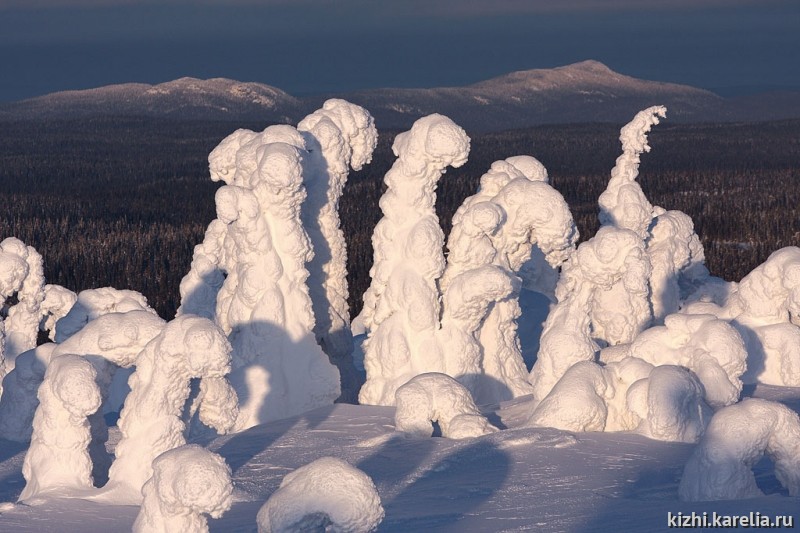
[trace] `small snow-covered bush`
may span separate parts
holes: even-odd
[[[721,409],[713,417],[703,437],[685,466],[678,493],[681,501],[731,500],[763,496],[762,491],[757,487],[752,468],[766,453],[774,462],[775,476],[793,497],[800,495],[800,416],[782,404],[761,399],[746,399],[741,402]]]
[[[286,475],[279,488],[260,509],[257,516],[258,533],[301,533],[311,531],[329,531],[339,533],[367,533],[376,529],[384,517],[384,512],[379,495],[370,477],[341,459],[330,457],[323,457]]]
[[[100,389],[96,383],[97,373],[91,363],[80,356],[67,354],[55,357],[48,366],[42,383],[38,390],[39,405],[33,421],[33,432],[30,446],[24,460],[22,471],[27,483],[19,498],[20,501],[27,500],[43,492],[76,489],[87,489],[92,487],[92,461],[88,452],[91,434],[88,416],[97,411],[102,401]]]
[[[468,390],[456,380],[445,374],[437,373],[424,373],[413,378],[396,390],[396,403],[395,424],[396,430],[415,436],[430,437],[433,433],[433,422],[437,422],[441,429],[443,437],[456,439],[476,437],[497,431],[480,412],[476,406]]]
[[[154,459],[152,466],[152,476],[142,488],[144,499],[133,527],[134,533],[204,533],[208,531],[207,519],[202,515],[206,514],[214,518],[219,518],[232,506],[232,486],[230,468],[220,456],[196,445],[187,445],[164,452]]]

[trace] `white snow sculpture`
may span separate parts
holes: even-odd
[[[417,120],[410,131],[397,135],[392,149],[398,158],[384,178],[388,188],[380,201],[383,217],[376,227],[373,236],[374,262],[370,272],[372,282],[364,297],[364,309],[361,316],[370,334],[364,344],[367,379],[359,394],[361,404],[392,405],[397,388],[414,376],[425,372],[442,370],[440,361],[429,362],[426,347],[433,343],[433,336],[438,328],[441,312],[437,282],[444,270],[443,233],[434,210],[436,184],[448,166],[458,167],[466,162],[469,149],[469,139],[464,131],[449,119],[440,115],[431,115]]]
[[[696,375],[687,368],[671,365],[656,366],[646,379],[635,382],[626,393],[627,408],[641,421],[635,431],[654,439],[664,441],[693,443],[699,440],[711,418],[712,410],[706,402],[703,385]]]
[[[535,406],[525,425],[532,427],[551,427],[571,431],[636,431],[651,438],[665,441],[694,442],[701,436],[710,416],[711,409],[705,402],[702,384],[690,370],[676,366],[655,366],[636,358],[631,357],[603,366],[590,361],[581,361],[570,367],[547,396]]]
[[[315,254],[307,266],[309,273],[308,284],[315,317],[314,331],[317,341],[339,370],[342,383],[342,396],[340,400],[355,403],[360,383],[351,355],[354,349],[349,317],[346,243],[340,225],[338,207],[350,167],[357,171],[371,161],[373,151],[377,143],[377,132],[371,115],[363,108],[339,99],[329,99],[322,107],[298,123],[298,130],[304,134],[309,153],[304,163],[304,182],[308,195],[303,205],[301,215]]]
[[[41,304],[44,298],[44,279],[42,257],[34,248],[13,237],[8,237],[0,243],[0,306],[0,320],[4,320],[5,340],[4,352],[6,372],[13,368],[15,358],[23,352],[36,347],[38,331],[41,314]],[[13,305],[8,306],[7,299],[16,294],[17,302]]]
[[[376,530],[385,515],[379,495],[370,477],[363,472],[340,459],[332,457],[323,457],[286,475],[279,488],[260,509],[257,516],[258,533],[285,533],[311,531],[333,531],[341,533],[366,533]]]
[[[650,289],[654,323],[661,324],[666,316],[678,312],[682,300],[689,296],[688,292],[693,291],[700,285],[708,281],[710,276],[704,265],[705,258],[702,246],[696,233],[691,218],[681,211],[665,211],[655,217],[647,241],[647,250],[651,264]]]
[[[438,373],[425,373],[415,377],[396,390],[395,430],[414,436],[429,437],[434,433],[433,422],[438,423],[443,437],[457,439],[477,437],[497,431],[479,411],[466,387],[446,374]]]
[[[133,533],[205,533],[209,531],[205,513],[214,518],[219,518],[231,508],[233,487],[231,480],[231,470],[222,457],[197,445],[186,445],[165,452],[154,459],[152,465],[152,476],[143,487],[142,492],[144,499],[133,527]]]
[[[647,134],[653,126],[659,123],[659,117],[666,117],[666,108],[662,106],[654,106],[637,113],[633,120],[623,127],[620,132],[620,140],[622,144],[623,152],[617,159],[615,167],[611,170],[611,178],[607,188],[599,197],[600,212],[599,217],[602,226],[611,226],[631,230],[643,239],[647,236],[648,230],[653,217],[653,207],[647,199],[636,180],[638,173],[641,153],[651,151],[647,141]]]
[[[168,323],[161,333],[147,345],[136,361],[136,371],[130,379],[131,392],[126,399],[118,424],[122,437],[115,451],[116,459],[110,468],[108,490],[116,500],[137,503],[141,500],[141,488],[152,473],[151,462],[161,453],[185,444],[184,432],[185,426],[181,416],[190,392],[190,379],[201,378],[201,389],[199,413],[201,421],[222,433],[232,430],[237,414],[237,397],[225,377],[231,370],[231,347],[224,333],[210,320],[192,315],[183,315]]]
[[[111,313],[123,313],[136,310],[146,311],[154,315],[158,315],[148,304],[146,299],[141,293],[130,290],[121,290],[109,287],[81,291],[77,296],[77,300],[65,316],[56,322],[56,329],[55,342],[61,343],[82,329],[85,325],[99,317]]]
[[[16,359],[14,369],[3,378],[3,393],[0,397],[0,438],[6,439],[18,442],[27,442],[31,440],[33,418],[39,402],[37,392],[43,380],[52,352],[56,345],[48,343],[22,353]]]
[[[56,323],[65,316],[76,303],[78,297],[76,293],[59,285],[47,284],[44,289],[44,299],[41,306],[41,312],[42,316],[39,327],[40,331],[48,332],[50,340],[55,341],[57,333]]]
[[[181,283],[182,304],[177,315],[191,313],[214,319],[228,336],[233,347],[233,371],[230,379],[241,401],[236,429],[241,430],[265,422],[297,414],[333,402],[340,394],[338,372],[313,337],[314,315],[306,281],[308,274],[305,264],[314,256],[300,217],[301,205],[307,195],[303,186],[303,161],[310,157],[301,134],[290,126],[272,126],[259,133],[239,130],[224,140],[209,156],[212,179],[227,182],[216,193],[217,219],[210,224],[203,243],[196,247],[191,270]]]
[[[92,489],[92,461],[88,452],[91,434],[88,416],[98,410],[102,401],[100,390],[96,382],[96,371],[90,362],[80,356],[67,354],[57,357],[49,364],[42,384],[39,388],[38,395],[40,402],[33,421],[33,432],[30,446],[25,456],[22,471],[27,483],[19,498],[21,502],[47,492],[67,492],[73,489]]]
[[[771,254],[767,260],[742,279],[728,306],[727,315],[735,315],[732,323],[742,334],[748,347],[748,368],[743,380],[749,383],[757,382],[776,385],[800,386],[800,347],[797,343],[800,332],[800,247],[786,247]]]
[[[573,251],[578,234],[568,207],[560,194],[544,182],[547,174],[543,166],[531,157],[520,156],[493,163],[491,169],[481,179],[481,187],[476,195],[467,199],[454,216],[454,224],[448,242],[448,265],[439,284],[446,295],[453,277],[482,265],[495,265],[510,273],[517,273],[529,259],[534,248],[540,251],[550,270],[555,271]],[[504,298],[492,300],[486,317],[481,319],[479,341],[482,348],[480,372],[485,378],[482,386],[469,388],[479,403],[493,403],[532,393],[517,336],[517,320],[521,314],[518,300],[519,288]],[[515,164],[530,173],[530,177],[517,168]]]
[[[632,341],[649,319],[648,285],[649,266],[643,240],[631,231],[604,225],[590,241],[583,242],[562,268],[562,274],[556,289],[557,304],[552,309],[545,323],[536,362],[529,376],[536,401],[543,399],[570,366],[580,361],[593,361],[599,346],[596,339],[615,344]],[[618,299],[609,300],[607,295],[616,290],[620,291]]]
[[[737,402],[743,387],[741,378],[746,368],[747,351],[741,336],[736,329],[726,322],[710,315],[695,315],[673,314],[666,317],[664,326],[655,326],[641,333],[628,347],[628,355],[640,358],[656,366],[667,365],[678,365],[686,367],[696,373],[703,385],[708,403],[716,408]]]
[[[774,462],[775,476],[793,497],[800,495],[800,416],[782,404],[761,399],[748,398],[739,403],[721,409],[713,417],[703,437],[685,466],[678,491],[679,499],[683,501],[735,500],[763,496],[762,491],[757,487],[752,468],[766,453]]]

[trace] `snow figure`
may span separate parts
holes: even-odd
[[[652,270],[650,278],[651,299],[654,323],[661,324],[667,315],[678,312],[681,302],[700,285],[707,281],[710,277],[704,265],[704,252],[690,217],[681,211],[665,211],[655,217],[647,242],[647,248]]]
[[[589,361],[582,361],[571,366],[546,397],[536,405],[525,425],[531,427],[551,427],[571,431],[636,431],[651,438],[665,441],[694,442],[701,436],[710,417],[711,409],[705,402],[702,384],[690,370],[676,366],[655,367],[644,361],[631,357],[605,366]]]
[[[767,260],[742,279],[727,308],[727,314],[734,316],[733,324],[742,334],[747,344],[749,357],[744,381],[750,383],[757,382],[775,385],[800,386],[800,346],[797,341],[800,336],[800,247],[786,247],[771,254]]]
[[[294,128],[287,126],[272,126],[258,134],[239,130],[223,141],[209,156],[212,179],[221,179],[229,183],[216,192],[217,219],[210,224],[203,243],[196,247],[191,270],[181,283],[182,304],[177,315],[191,313],[214,319],[228,336],[233,347],[233,370],[230,379],[241,401],[236,429],[242,430],[264,422],[294,415],[332,402],[340,395],[339,374],[313,337],[314,315],[306,281],[308,274],[306,264],[313,256],[311,245],[300,219],[301,206],[306,196],[303,181],[303,164],[309,157],[303,136]]]
[[[648,285],[649,265],[643,240],[630,230],[605,226],[600,228],[593,238],[581,244],[562,268],[562,274],[556,289],[557,304],[553,307],[545,323],[536,362],[529,376],[536,401],[543,399],[570,366],[580,361],[593,361],[600,347],[597,341],[603,341],[613,345],[631,341],[649,319]],[[619,291],[615,299],[608,299],[612,291]]]
[[[109,473],[109,493],[114,495],[115,501],[140,502],[142,487],[152,473],[151,463],[159,454],[185,444],[184,433],[185,426],[181,416],[190,392],[190,379],[201,378],[201,388],[199,412],[200,420],[223,434],[231,430],[237,415],[237,400],[235,392],[224,378],[231,370],[231,347],[223,332],[210,320],[192,315],[183,315],[168,323],[161,333],[147,345],[136,361],[136,371],[130,379],[131,392],[126,399],[118,424],[122,437],[115,450],[116,458]]]
[[[304,163],[304,182],[308,195],[302,207],[301,215],[315,254],[307,266],[309,273],[308,285],[315,316],[314,331],[317,341],[339,370],[342,384],[341,400],[356,404],[358,390],[361,384],[352,359],[353,343],[349,316],[347,274],[347,256],[345,238],[340,226],[338,207],[350,167],[357,171],[371,161],[373,151],[377,143],[377,132],[371,115],[363,108],[339,99],[331,99],[324,103],[323,108],[314,112],[299,123],[298,130],[304,134],[309,153]]]
[[[752,467],[766,454],[774,463],[775,476],[792,497],[800,495],[800,417],[786,406],[772,401],[748,398],[739,403],[721,409],[713,417],[703,437],[685,466],[678,490],[679,499],[685,501],[733,500],[763,496],[762,492],[757,486]]]
[[[442,361],[429,361],[428,347],[433,344],[441,313],[437,283],[444,270],[443,233],[434,210],[436,184],[448,166],[458,167],[466,162],[469,149],[469,139],[463,130],[446,117],[434,114],[417,120],[410,131],[398,135],[392,148],[398,159],[384,178],[388,188],[380,201],[383,217],[376,227],[373,235],[374,263],[370,271],[372,282],[364,297],[364,309],[361,315],[370,334],[364,344],[367,379],[359,394],[361,404],[392,405],[397,388],[414,376],[429,371],[441,371]]]
[[[98,410],[102,401],[100,390],[96,383],[96,371],[89,361],[77,355],[62,355],[54,359],[47,368],[44,380],[38,392],[40,403],[33,421],[33,433],[30,446],[24,460],[22,471],[27,483],[19,498],[20,501],[28,500],[45,492],[92,488],[92,461],[88,452],[91,434],[88,416]]]
[[[41,305],[44,298],[44,275],[41,255],[32,247],[26,245],[18,239],[10,237],[0,242],[0,316],[0,320],[4,320],[5,339],[4,346],[5,367],[7,372],[13,368],[15,358],[23,352],[36,347],[41,311]],[[16,295],[17,302],[9,307],[8,298]]]
[[[666,108],[662,106],[654,106],[637,113],[633,120],[621,129],[620,136],[623,152],[617,159],[616,164],[611,173],[611,177],[607,189],[599,196],[600,213],[598,217],[602,226],[611,226],[631,230],[643,239],[647,236],[648,230],[653,217],[653,209],[636,180],[638,173],[641,153],[651,151],[647,141],[647,134],[653,126],[659,123],[659,117],[666,117]]]
[[[699,440],[711,418],[712,411],[705,399],[705,393],[702,383],[694,373],[684,367],[668,365],[654,367],[647,379],[635,382],[626,393],[627,406],[641,421],[636,431],[648,437],[662,441],[695,443]]]
[[[67,314],[56,323],[56,328],[55,342],[61,343],[79,331],[90,322],[97,318],[110,313],[123,313],[136,310],[146,311],[157,316],[157,312],[149,306],[146,299],[141,293],[130,290],[121,290],[109,287],[90,289],[79,292],[76,303],[69,309]]]
[[[686,367],[696,373],[703,385],[708,403],[716,408],[737,402],[743,387],[741,378],[745,371],[747,354],[741,335],[730,324],[711,315],[695,315],[673,314],[666,317],[664,325],[650,328],[639,335],[628,347],[628,354],[646,361],[656,366],[667,365],[678,365]]]
[[[152,464],[152,476],[141,489],[144,497],[139,513],[133,526],[133,533],[205,533],[209,531],[205,513],[214,518],[219,518],[231,508],[233,487],[231,479],[231,470],[222,457],[197,445],[185,445],[165,452],[155,458]]]
[[[453,278],[463,272],[488,264],[497,266],[510,273],[517,273],[529,259],[534,248],[540,251],[553,272],[573,251],[578,234],[568,207],[562,196],[545,182],[546,172],[540,163],[533,158],[520,156],[496,162],[482,178],[479,193],[466,200],[454,217],[454,224],[448,243],[448,264],[440,284],[445,295]],[[503,299],[495,300],[486,317],[481,319],[479,339],[482,347],[481,374],[486,376],[481,387],[470,387],[478,403],[492,403],[506,400],[532,392],[517,336],[517,320],[521,314],[518,300],[519,288]],[[530,177],[518,169],[516,165],[530,173]]]
[[[431,437],[434,431],[433,423],[438,423],[443,437],[457,439],[477,437],[497,431],[480,412],[476,406],[468,390],[456,380],[445,374],[437,373],[427,373],[416,376],[396,390],[395,429],[410,435],[424,437]]]
[[[0,438],[24,443],[31,441],[33,417],[39,404],[37,392],[43,380],[52,352],[57,345],[48,343],[22,353],[16,359],[14,369],[3,378],[3,393],[0,397]]]
[[[274,492],[257,513],[258,533],[283,533],[313,531],[329,531],[343,533],[366,533],[376,530],[385,515],[379,495],[370,477],[363,472],[340,459],[332,457],[323,457],[311,463],[301,467],[285,476],[278,490]]]
[[[41,306],[41,312],[42,316],[39,327],[40,331],[47,332],[51,341],[55,341],[57,334],[56,323],[67,314],[77,301],[77,294],[70,290],[58,285],[49,284],[45,286],[44,299]]]

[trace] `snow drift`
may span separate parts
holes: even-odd
[[[292,472],[285,476],[279,488],[259,510],[257,520],[259,533],[283,533],[321,530],[348,533],[373,532],[384,518],[384,511],[377,491],[371,479],[364,473],[343,460],[332,457],[323,457]]]

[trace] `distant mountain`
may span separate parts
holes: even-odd
[[[67,118],[106,115],[158,116],[185,119],[286,122],[293,123],[318,107],[328,97],[340,97],[363,106],[371,112],[380,128],[407,128],[417,118],[435,112],[447,115],[470,131],[488,131],[526,127],[549,123],[597,122],[627,122],[638,110],[660,103],[668,107],[670,121],[682,122],[771,120],[800,117],[800,92],[771,93],[734,98],[724,98],[709,91],[684,85],[643,80],[616,73],[598,61],[585,61],[558,68],[520,71],[467,86],[421,89],[388,88],[297,98],[277,88],[258,83],[246,83],[220,78],[205,80],[186,78],[156,85],[138,84],[115,85],[91,90],[61,92],[0,106],[0,119]]]

